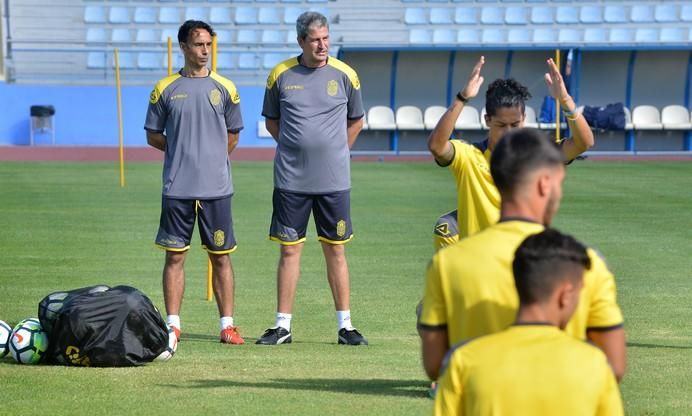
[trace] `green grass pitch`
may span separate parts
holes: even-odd
[[[99,369],[16,365],[9,356],[0,360],[0,414],[132,414],[155,415],[188,414],[286,414],[319,415],[336,413],[410,415],[429,414],[432,402],[426,397],[427,383],[420,363],[414,309],[422,293],[424,271],[432,251],[430,232],[436,216],[456,206],[452,175],[431,163],[353,162],[352,212],[356,239],[346,247],[352,276],[352,309],[354,324],[370,339],[370,347],[337,347],[333,305],[325,274],[322,256],[312,226],[306,243],[294,314],[294,344],[278,347],[256,346],[253,340],[274,322],[277,245],[266,239],[271,211],[272,171],[270,162],[235,162],[233,171],[236,189],[232,208],[239,248],[232,258],[236,276],[236,321],[248,343],[242,347],[218,344],[218,322],[215,302],[206,302],[206,258],[196,238],[188,257],[186,293],[182,313],[184,338],[173,361],[136,368]],[[692,162],[602,162],[584,161],[569,167],[561,210],[554,224],[603,252],[617,278],[619,300],[624,310],[628,339],[628,372],[621,387],[628,415],[692,415]],[[116,163],[35,163],[1,162],[0,175],[0,318],[11,323],[36,315],[38,301],[49,292],[97,284],[127,284],[140,288],[163,310],[160,282],[163,253],[152,245],[159,216],[161,163],[128,163],[125,189],[119,188]]]

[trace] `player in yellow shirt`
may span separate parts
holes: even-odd
[[[422,340],[423,361],[426,372],[432,380],[437,379],[443,358],[451,346],[467,339],[501,331],[511,325],[519,303],[512,276],[511,263],[517,247],[528,236],[542,231],[551,221],[559,206],[565,174],[565,168],[559,146],[543,132],[532,129],[517,129],[508,133],[497,144],[490,163],[490,170],[501,196],[501,217],[498,223],[437,252],[433,257],[427,273],[419,330]],[[566,329],[567,333],[578,339],[587,339],[604,351],[614,369],[616,376],[621,378],[625,370],[625,339],[622,313],[616,301],[616,291],[614,278],[603,261],[592,249],[588,251],[592,266],[585,274],[580,303]]]
[[[467,341],[450,351],[449,359],[440,379],[434,405],[434,415],[463,415],[496,416],[507,415],[614,416],[623,415],[623,408],[616,380],[603,352],[588,343],[574,339],[559,329],[564,329],[577,307],[583,282],[584,271],[589,269],[591,261],[586,248],[573,238],[551,228],[525,239],[517,250],[513,262],[513,274],[520,305],[513,325],[504,331]]]
[[[488,127],[488,138],[483,142],[470,144],[460,140],[449,140],[453,133],[455,123],[465,105],[477,95],[484,80],[480,72],[485,61],[482,55],[474,68],[466,85],[458,94],[429,136],[428,147],[439,166],[448,167],[455,177],[458,197],[457,209],[441,216],[434,227],[434,245],[436,250],[475,233],[497,222],[499,218],[500,196],[492,180],[489,169],[490,156],[501,137],[511,129],[523,127],[525,116],[525,102],[531,96],[526,87],[512,79],[498,79],[491,83],[486,93],[486,113],[485,120]],[[547,59],[548,71],[545,75],[545,80],[551,95],[559,102],[564,112],[573,137],[559,143],[565,161],[571,161],[594,145],[593,133],[583,116],[576,112],[576,104],[567,91],[559,71],[552,59]]]

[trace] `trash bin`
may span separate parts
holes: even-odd
[[[51,105],[32,105],[30,108],[30,137],[29,144],[34,145],[34,134],[50,134],[51,140],[51,144],[55,144],[55,129],[54,122],[55,108]]]

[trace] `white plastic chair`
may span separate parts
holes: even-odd
[[[455,123],[455,129],[462,130],[480,130],[482,129],[479,118],[479,113],[477,109],[469,105],[465,105],[459,117]]]
[[[526,105],[525,110],[525,114],[524,127],[531,128],[538,128],[539,126],[537,119],[535,110],[531,107]]]
[[[660,117],[660,113],[656,107],[649,105],[641,105],[634,108],[632,114],[632,121],[635,130],[659,130],[663,129]]]
[[[369,130],[395,130],[397,126],[395,120],[394,113],[391,108],[384,106],[375,106],[369,109],[367,117]]]
[[[402,106],[397,109],[395,118],[397,130],[424,130],[425,126],[423,122],[423,115],[420,109],[415,106]]]
[[[668,105],[663,108],[661,114],[661,119],[664,130],[688,130],[692,128],[690,121],[690,114],[685,106],[678,105]]]
[[[442,116],[447,110],[444,106],[429,106],[424,112],[424,120],[425,128],[429,130],[433,130],[439,121]]]

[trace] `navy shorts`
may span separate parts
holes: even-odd
[[[350,214],[350,190],[343,191],[326,194],[306,194],[274,189],[273,196],[273,211],[269,235],[270,239],[285,245],[299,244],[305,241],[307,225],[312,211],[319,240],[331,244],[343,244],[351,240],[353,236]]]
[[[178,199],[168,198],[163,196],[159,229],[155,241],[156,245],[168,251],[185,251],[189,249],[195,222],[197,220],[200,238],[203,248],[210,253],[217,254],[226,254],[235,251],[237,245],[233,231],[231,204],[231,196],[210,200]]]

